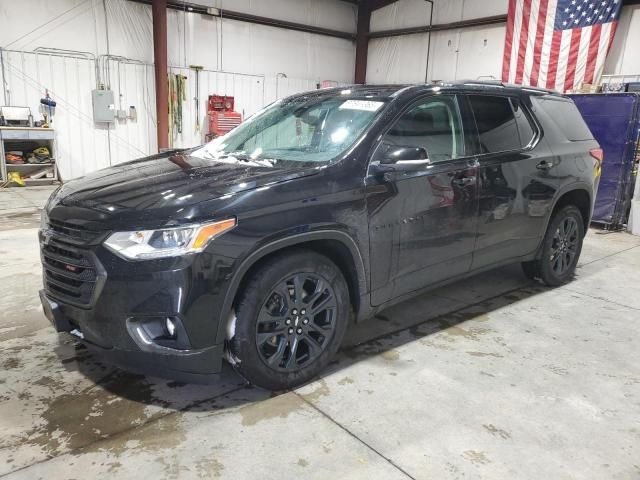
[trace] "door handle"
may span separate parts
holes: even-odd
[[[542,170],[547,170],[553,167],[553,163],[552,162],[548,162],[544,160],[542,161],[536,165],[536,168]]]

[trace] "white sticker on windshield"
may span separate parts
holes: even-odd
[[[374,101],[358,100],[347,100],[341,105],[340,105],[339,109],[343,109],[360,110],[374,112],[381,108],[385,102]]]

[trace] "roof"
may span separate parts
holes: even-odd
[[[451,82],[439,82],[435,84],[384,84],[380,85],[370,84],[359,84],[347,85],[316,90],[293,95],[292,97],[297,97],[301,95],[308,96],[330,96],[340,94],[349,97],[365,97],[369,98],[373,97],[390,99],[398,96],[402,93],[410,91],[432,91],[436,89],[445,90],[455,90],[484,91],[498,89],[505,93],[518,93],[525,92],[530,94],[543,95],[556,95],[560,96],[563,94],[550,90],[533,87],[526,87],[510,84],[505,84],[496,80],[458,80]]]

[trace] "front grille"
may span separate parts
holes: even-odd
[[[76,223],[67,222],[51,219],[49,221],[49,229],[59,235],[64,237],[73,243],[88,243],[94,241],[102,232],[93,230],[83,225]]]
[[[44,271],[44,281],[46,290],[55,298],[74,304],[86,306],[91,303],[98,278],[97,270],[89,253],[77,248],[62,244],[54,240],[49,240],[48,244],[42,246],[42,260]]]
[[[50,219],[47,230],[43,234],[43,241],[41,245],[41,258],[43,267],[44,285],[47,292],[50,296],[64,302],[83,307],[91,305],[97,287],[102,277],[97,260],[87,246],[98,239],[104,232],[89,229],[80,224]]]

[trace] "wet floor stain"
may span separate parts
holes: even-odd
[[[149,401],[152,387],[136,378],[130,378],[132,386],[133,400],[116,395],[97,385],[85,391],[58,395],[40,416],[44,422],[29,433],[25,443],[40,446],[47,455],[57,455],[69,450],[74,450],[105,438],[114,433],[141,425],[148,417],[144,400]],[[52,378],[42,377],[39,381],[45,385],[55,387],[57,383]],[[117,415],[108,414],[117,409]]]
[[[196,462],[196,471],[199,478],[218,478],[223,474],[224,467],[222,463],[215,459],[202,459]]]
[[[129,452],[149,452],[154,453],[164,451],[171,452],[182,444],[187,437],[182,427],[182,412],[175,412],[149,419],[143,424],[139,424],[137,428],[132,428],[121,435],[107,436],[104,440],[94,442],[70,453],[79,456],[91,452],[107,452],[118,458]],[[134,423],[131,427],[135,427]]]
[[[503,355],[497,353],[487,352],[467,351],[466,353],[472,356],[481,357],[488,357],[503,358]]]
[[[486,431],[495,436],[498,436],[503,439],[510,439],[511,437],[510,433],[505,430],[496,427],[492,424],[484,424],[483,427]]]
[[[22,364],[19,358],[15,357],[11,357],[6,359],[0,365],[0,369],[3,370],[8,370],[15,369],[19,368]]]
[[[289,393],[240,407],[238,411],[242,418],[242,426],[253,426],[260,422],[266,421],[271,419],[280,418],[285,418],[305,405],[304,400],[292,393]]]
[[[492,329],[484,328],[465,328],[458,326],[453,326],[444,330],[444,333],[451,337],[463,337],[467,339],[476,341],[480,339],[480,335],[481,336],[494,331]]]
[[[475,450],[468,450],[462,453],[462,457],[474,464],[480,465],[485,464],[491,463],[491,461],[484,452]]]
[[[304,393],[300,395],[308,402],[313,403],[321,398],[330,394],[330,390],[324,379],[317,382],[317,387],[313,391],[309,393]]]
[[[569,374],[569,372],[566,368],[555,365],[547,364],[542,367],[546,369],[557,375],[564,376]]]
[[[339,386],[340,385],[344,385],[353,384],[354,382],[355,381],[351,378],[349,377],[345,377],[338,381]]]
[[[396,361],[400,359],[400,354],[397,350],[393,349],[386,351],[382,353],[381,357],[388,361]]]

